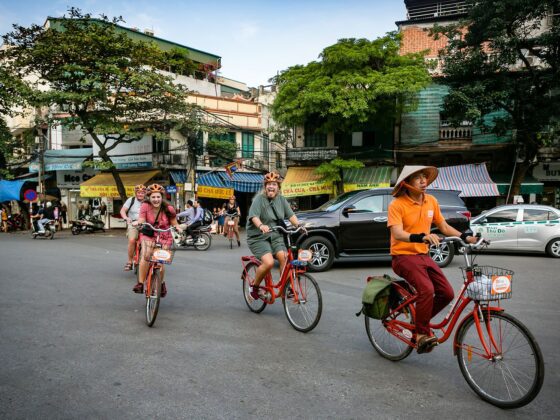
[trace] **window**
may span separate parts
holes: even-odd
[[[361,147],[363,144],[363,133],[361,132],[352,132],[352,147]]]
[[[262,145],[263,153],[263,157],[268,163],[269,155],[269,138],[267,135],[263,135],[262,138]]]
[[[383,196],[381,195],[372,196],[366,197],[353,204],[355,208],[354,212],[358,212],[362,213],[367,212],[372,212],[377,213],[383,211]]]
[[[244,132],[242,134],[242,157],[245,158],[253,158],[254,156],[254,133]]]
[[[502,223],[515,222],[517,218],[518,210],[516,209],[508,209],[506,210],[502,210],[486,216],[487,223]]]
[[[281,152],[276,152],[276,167],[277,169],[281,169],[283,166],[282,160],[282,156]]]
[[[559,216],[554,213],[548,210],[534,209],[525,209],[523,215],[523,221],[541,221],[556,220]]]
[[[228,141],[234,143],[236,143],[236,133],[234,132],[226,132],[228,133],[224,133],[218,134],[214,133],[210,134],[209,139],[210,140],[215,140]]]
[[[152,147],[153,153],[168,153],[169,151],[169,139],[164,139],[158,140],[157,141],[155,137],[152,137]]]
[[[304,136],[304,146],[307,147],[326,147],[327,145],[327,135],[322,133],[314,132],[308,132],[306,131]]]

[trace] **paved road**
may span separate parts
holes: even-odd
[[[3,364],[0,374],[0,418],[253,418],[267,416],[273,418],[476,418],[557,418],[560,407],[556,391],[560,388],[560,363],[555,355],[560,343],[559,276],[560,262],[545,257],[490,255],[479,256],[479,262],[515,269],[514,298],[504,306],[528,326],[540,343],[546,361],[546,379],[540,395],[528,407],[506,412],[486,404],[473,394],[462,377],[448,342],[427,356],[414,354],[399,363],[388,362],[375,353],[365,334],[363,319],[356,316],[366,275],[390,272],[388,263],[337,264],[331,272],[315,274],[325,298],[323,316],[317,328],[307,335],[291,329],[279,304],[268,308],[259,316],[248,312],[241,294],[239,256],[249,253],[245,246],[229,251],[223,238],[216,238],[209,252],[180,251],[168,272],[169,295],[163,300],[160,314],[152,330],[144,324],[142,296],[132,294],[133,275],[123,272],[125,241],[121,233],[72,237],[64,233],[53,240],[32,240],[24,234],[0,234],[0,284],[3,290],[0,311],[0,352]],[[460,282],[457,259],[445,271],[456,287]]]

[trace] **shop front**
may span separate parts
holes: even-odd
[[[532,203],[542,203],[544,188],[544,184],[530,175],[526,175],[520,187],[520,197],[512,197],[511,192],[511,185],[512,173],[499,173],[492,176],[497,183],[498,187],[501,196],[498,204],[502,204],[515,202]]]
[[[321,179],[320,175],[316,174],[314,167],[289,167],[282,185],[282,194],[299,210],[308,210],[316,208],[328,201],[334,190],[332,182],[326,182]]]
[[[547,205],[560,208],[560,161],[554,161],[548,162],[539,163],[533,170],[533,177],[539,181],[543,182],[543,192],[539,204]]]
[[[107,210],[106,226],[110,228],[121,227],[125,227],[120,221],[121,219],[119,214],[123,204],[120,198],[113,175],[109,172],[104,172],[96,175],[90,179],[80,184],[80,199],[77,206],[89,204],[95,206],[105,202]],[[128,172],[118,172],[125,188],[127,197],[134,197],[134,186],[139,184],[148,185],[153,178],[161,172],[158,170],[149,170],[151,171]]]

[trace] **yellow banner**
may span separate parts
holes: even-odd
[[[390,187],[390,183],[376,183],[354,184],[348,184],[344,183],[343,188],[344,192],[348,192],[358,190],[364,190],[374,188],[383,188]]]
[[[198,185],[197,195],[201,197],[214,198],[225,199],[229,199],[234,193],[234,189],[222,188],[206,186]]]
[[[119,198],[120,196],[116,186],[86,186],[80,185],[80,196],[85,198],[90,197],[108,197]],[[126,194],[127,197],[131,197],[134,196],[134,186],[125,186]]]
[[[309,181],[311,182],[294,183],[282,185],[282,193],[286,198],[293,197],[313,195],[333,194],[333,187],[332,183],[319,182],[315,181]]]

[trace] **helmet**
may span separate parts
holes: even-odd
[[[49,201],[47,201],[45,205],[46,205],[47,208],[50,208],[52,205],[53,204]]]
[[[264,177],[263,182],[266,186],[266,184],[271,182],[275,182],[279,184],[282,182],[282,178],[281,177],[278,173],[274,172],[268,172]]]
[[[135,192],[140,191],[146,191],[146,186],[142,184],[141,184],[134,186],[134,190]]]
[[[233,195],[229,197],[229,200],[236,200],[236,196],[234,195]]]
[[[154,183],[154,184],[149,185],[147,188],[147,195],[151,195],[153,193],[159,193],[163,194],[165,190],[163,186]]]

